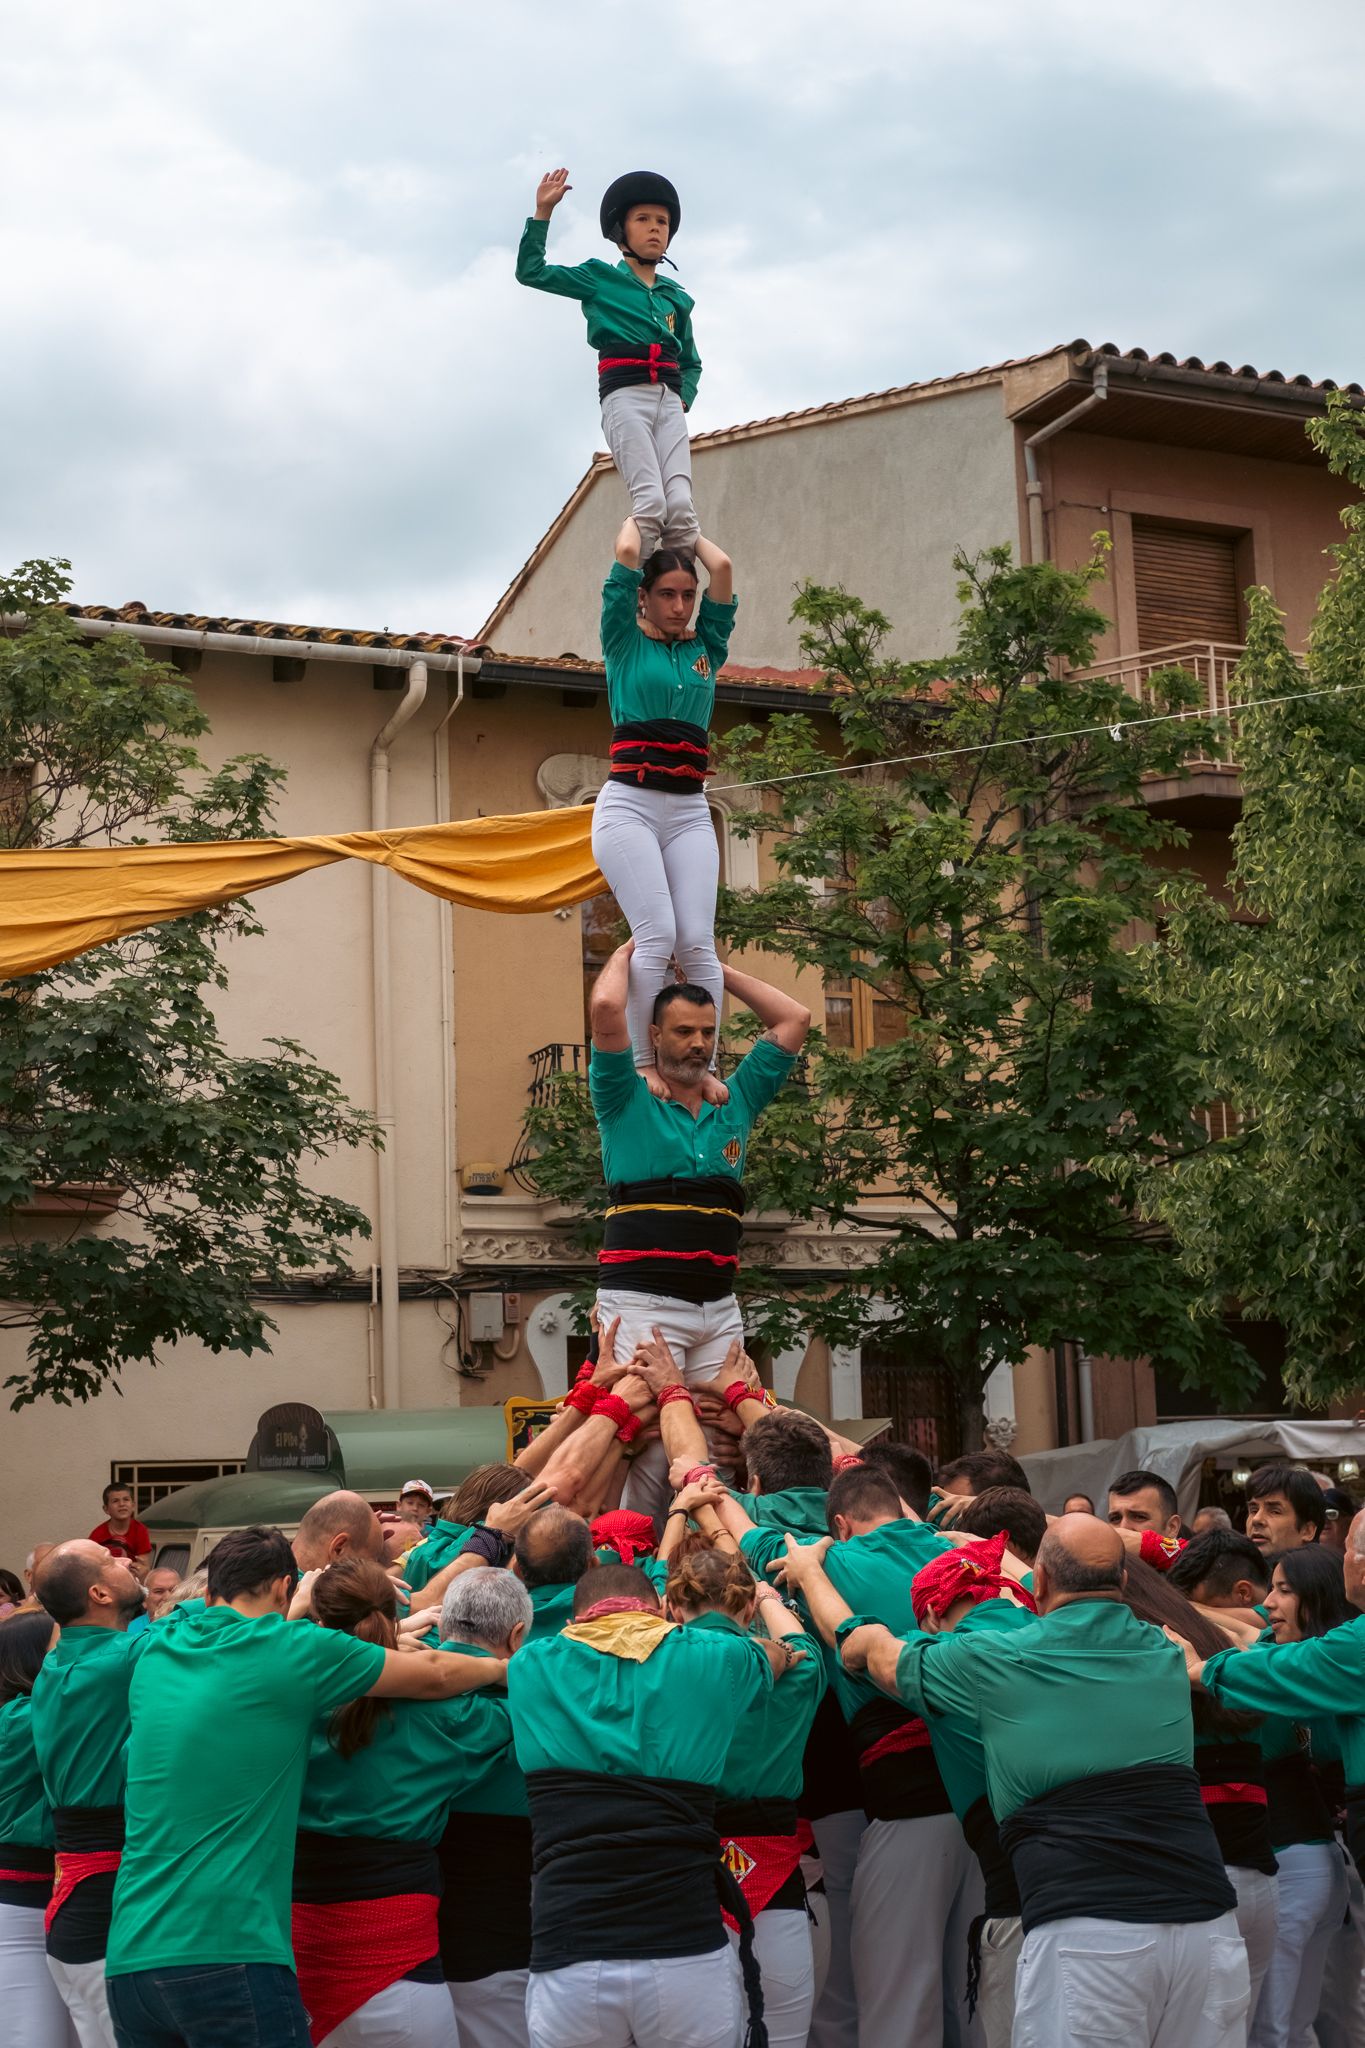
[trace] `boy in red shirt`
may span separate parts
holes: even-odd
[[[102,1498],[107,1519],[90,1532],[89,1540],[105,1547],[112,1555],[126,1560],[141,1578],[148,1567],[153,1546],[150,1531],[133,1516],[133,1495],[127,1487],[115,1482],[104,1487]]]

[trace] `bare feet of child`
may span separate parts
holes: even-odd
[[[640,1076],[645,1082],[650,1092],[656,1099],[669,1100],[669,1091],[666,1084],[659,1075],[656,1067],[652,1065],[642,1067],[637,1070]]]
[[[703,1101],[715,1106],[722,1106],[729,1102],[730,1092],[728,1086],[713,1072],[708,1070],[703,1076],[702,1087]]]

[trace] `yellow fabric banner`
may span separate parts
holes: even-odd
[[[270,887],[308,870],[350,857],[378,863],[433,894],[464,906],[511,914],[533,914],[575,904],[607,890],[590,850],[591,805],[405,829],[263,840],[76,849],[38,849],[0,853],[0,979],[31,974],[133,931]]]

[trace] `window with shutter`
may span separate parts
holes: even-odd
[[[1237,564],[1238,535],[1196,531],[1135,519],[1132,527],[1139,647],[1152,649],[1189,642],[1236,644],[1242,639],[1241,610]]]

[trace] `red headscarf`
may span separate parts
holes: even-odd
[[[614,1548],[625,1566],[633,1565],[637,1554],[654,1551],[656,1544],[655,1528],[651,1518],[641,1513],[620,1509],[601,1514],[589,1525],[594,1546]]]
[[[1000,1531],[993,1537],[946,1552],[915,1574],[910,1594],[916,1622],[922,1625],[927,1612],[942,1617],[956,1603],[966,1598],[975,1604],[998,1597],[1007,1589],[1032,1611],[1037,1612],[1033,1594],[1000,1570],[1006,1543],[1006,1531]]]

